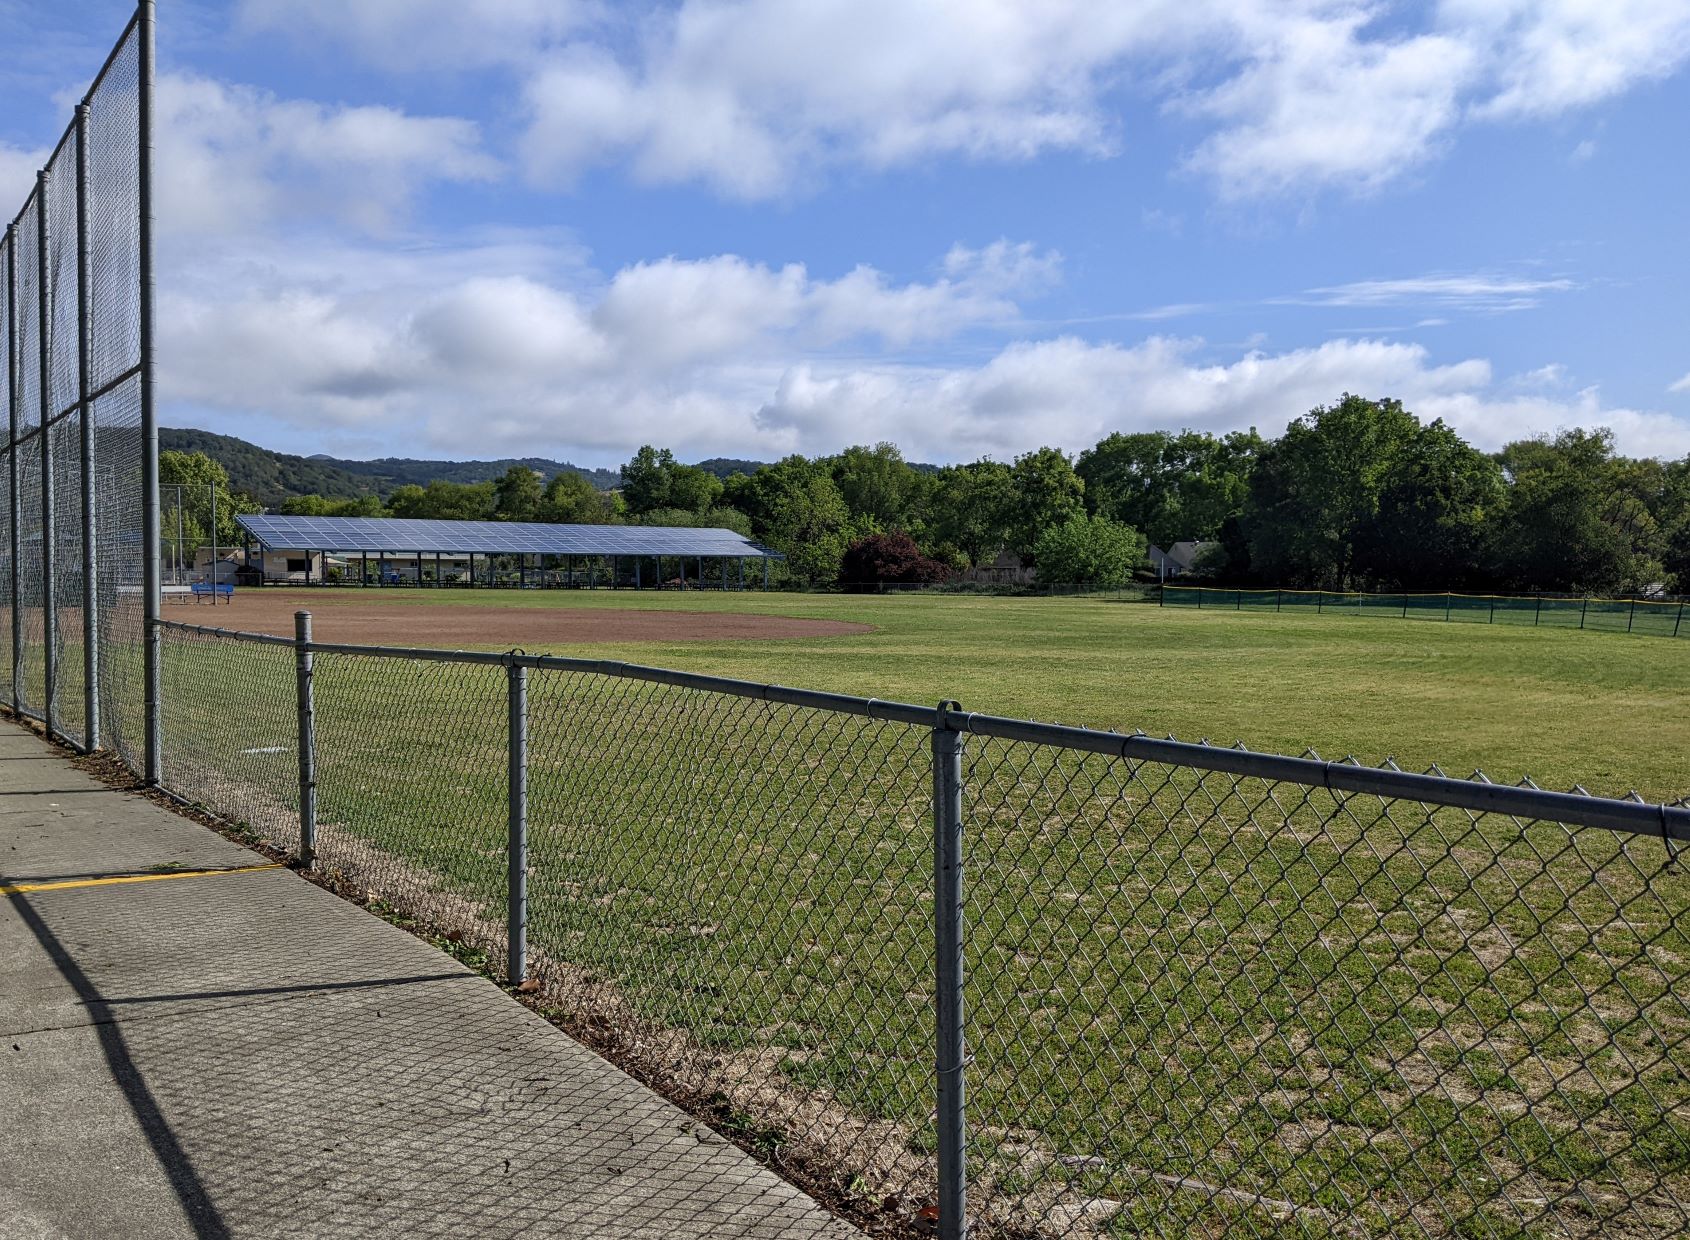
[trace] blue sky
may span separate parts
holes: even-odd
[[[541,454],[612,466],[649,440],[691,458],[816,453],[889,438],[918,460],[1005,459],[1048,442],[1076,452],[1112,430],[1257,427],[1266,433],[1345,390],[1398,398],[1486,447],[1571,425],[1610,425],[1627,452],[1690,454],[1690,232],[1683,223],[1690,196],[1690,7],[1681,0],[1458,0],[1416,5],[1327,0],[1041,0],[688,0],[646,6],[567,0],[164,0],[160,5],[160,362],[165,424],[205,426],[287,450],[361,456]],[[0,0],[0,193],[18,201],[129,6]]]

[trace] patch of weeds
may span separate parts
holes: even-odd
[[[765,1122],[735,1106],[725,1094],[716,1093],[707,1102],[715,1128],[766,1158],[772,1158],[777,1148],[786,1142],[787,1137],[783,1130]]]

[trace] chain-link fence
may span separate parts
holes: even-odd
[[[146,622],[157,594],[147,523],[157,441],[152,428],[149,147],[152,70],[151,4],[143,4],[128,24],[0,244],[7,439],[0,448],[6,490],[0,551],[6,558],[0,628],[12,688],[4,695],[14,712],[41,720],[50,733],[84,749],[111,746],[138,770],[146,759]]]
[[[1169,584],[1161,589],[1159,601],[1164,606],[1215,610],[1412,619],[1617,632],[1668,637],[1690,637],[1686,598],[1613,598],[1579,595],[1536,594],[1524,595],[1338,591],[1295,589],[1261,589]]]
[[[1060,727],[585,660],[389,650],[170,625],[164,632],[166,780],[171,789],[300,853],[356,892],[485,953],[513,981],[527,977],[574,1032],[881,1231],[975,1235],[1668,1236],[1690,1231],[1690,889],[1672,853],[1690,834],[1690,809]]]

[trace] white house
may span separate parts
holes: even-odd
[[[1151,567],[1159,581],[1188,575],[1193,571],[1204,552],[1218,545],[1215,541],[1184,540],[1172,543],[1166,550],[1153,545],[1149,549],[1149,559]]]

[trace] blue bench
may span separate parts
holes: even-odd
[[[209,597],[214,602],[220,597],[232,600],[234,589],[233,583],[215,583],[197,582],[191,584],[191,591],[196,600]]]

